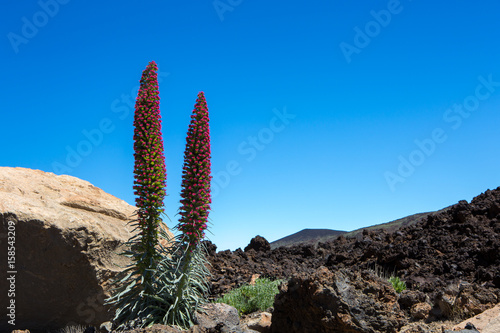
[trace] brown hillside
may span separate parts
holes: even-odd
[[[342,234],[346,234],[346,232],[342,231],[327,229],[303,229],[303,230],[270,243],[272,249],[284,246],[284,247],[298,245],[300,244],[305,245],[314,245],[320,242],[325,242],[334,239]]]

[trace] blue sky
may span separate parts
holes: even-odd
[[[1,166],[19,166],[80,177],[133,205],[133,107],[141,74],[151,59],[159,66],[161,108],[167,172],[167,194],[165,201],[169,227],[177,222],[185,136],[198,91],[205,91],[211,120],[213,191],[211,239],[220,250],[244,247],[257,233],[272,241],[306,228],[353,229],[389,221],[415,213],[439,209],[500,186],[498,143],[500,139],[500,83],[499,2],[490,0],[478,4],[462,1],[296,1],[228,0],[184,2],[178,1],[132,1],[110,2],[63,0],[9,2],[0,15],[1,51]]]

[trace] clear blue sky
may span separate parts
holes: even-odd
[[[133,106],[141,74],[151,59],[159,65],[161,107],[167,172],[166,211],[175,226],[177,219],[185,137],[197,93],[204,90],[211,116],[213,191],[211,238],[220,250],[244,247],[257,233],[272,241],[306,228],[351,230],[400,218],[415,213],[436,210],[499,186],[500,98],[500,4],[494,0],[480,2],[411,0],[393,1],[295,1],[231,0],[187,2],[177,1],[126,1],[115,2],[60,0],[9,1],[0,13],[1,53],[1,166],[19,166],[80,177],[133,205]]]

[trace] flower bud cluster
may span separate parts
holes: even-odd
[[[195,105],[191,119],[186,140],[186,145],[182,175],[181,203],[179,224],[177,227],[189,241],[189,245],[193,246],[204,237],[204,232],[207,227],[207,223],[211,201],[210,188],[211,178],[211,158],[210,137],[208,107],[205,98],[204,93],[200,91]]]
[[[157,73],[158,69],[156,64],[153,60],[147,66],[142,75],[140,82],[140,87],[136,101],[135,107],[134,126],[134,156],[135,160],[134,175],[134,193],[136,196],[136,206],[138,209],[138,220],[144,232],[148,231],[153,232],[159,220],[159,216],[163,211],[163,200],[165,196],[166,178],[166,172],[161,124],[159,90],[157,78]]]

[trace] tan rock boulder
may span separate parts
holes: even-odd
[[[123,245],[131,236],[131,228],[127,223],[133,216],[135,207],[105,192],[86,181],[67,175],[58,176],[52,173],[22,168],[0,167],[0,296],[0,308],[5,309],[14,302],[14,308],[7,311],[15,315],[15,326],[0,320],[0,332],[18,328],[32,330],[64,327],[68,324],[98,325],[112,318],[112,313],[103,304],[105,298],[109,295],[110,279],[128,263],[126,258],[118,255],[123,249]],[[11,243],[13,237],[15,232],[15,244]],[[14,245],[15,255],[10,249]]]
[[[454,331],[464,329],[467,323],[472,323],[480,332],[485,333],[496,333],[500,332],[500,304],[497,304],[496,306],[481,313],[458,324],[454,327]]]

